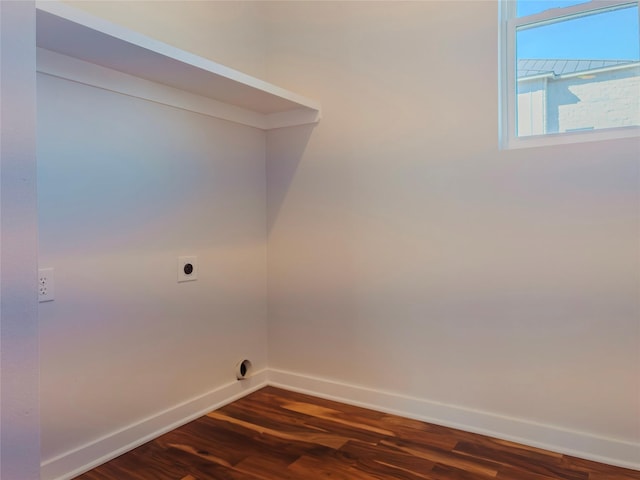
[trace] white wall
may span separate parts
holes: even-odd
[[[35,13],[33,2],[1,1],[0,6],[0,243],[0,476],[3,480],[33,480],[39,478],[38,350],[38,320],[36,304],[37,223],[35,134],[36,129],[35,76]]]
[[[198,129],[191,114],[137,101],[125,105],[118,96],[49,79],[38,86],[48,92],[39,115],[53,125],[38,148],[50,158],[41,164],[41,265],[56,267],[57,301],[42,307],[43,458],[47,458],[225,382],[232,353],[248,345],[255,347],[258,367],[266,365],[264,322],[264,241],[268,234],[268,366],[280,380],[305,378],[320,394],[326,382],[349,385],[368,395],[381,393],[450,408],[449,412],[487,412],[485,428],[501,433],[498,419],[520,425],[536,421],[553,434],[575,430],[596,452],[599,439],[636,447],[640,433],[637,414],[639,381],[638,228],[638,141],[630,140],[513,151],[497,150],[497,6],[489,2],[269,2],[263,3],[81,2],[79,6],[152,36],[281,85],[322,102],[324,118],[318,126],[283,129],[267,133],[267,232],[264,228],[264,157],[255,157],[264,134],[206,119],[211,137]],[[195,251],[203,261],[202,280],[177,286],[172,279],[176,255]],[[116,107],[127,109],[127,125],[116,122]],[[196,224],[197,235],[187,238],[179,227]],[[195,187],[185,198],[179,186]],[[85,156],[87,151],[99,152],[102,158]]]
[[[93,457],[92,442],[102,443],[100,455],[105,454],[104,435],[133,441],[150,432],[139,425],[156,414],[161,422],[155,428],[167,427],[168,412],[190,402],[203,408],[200,398],[235,381],[235,363],[249,357],[256,372],[266,368],[266,331],[265,132],[255,129],[38,73],[38,179],[40,267],[55,267],[56,301],[40,304],[41,393],[43,478],[56,478],[61,472]],[[196,282],[176,283],[178,255],[198,255],[199,274]],[[225,9],[209,3],[209,17]],[[201,7],[194,4],[188,12],[196,15]],[[144,18],[157,20],[152,8]]]
[[[305,149],[300,147],[301,131],[280,130],[268,136],[269,294],[269,368],[297,374],[283,378],[313,378],[362,387],[447,406],[545,425],[553,431],[572,430],[595,440],[611,439],[623,449],[639,442],[640,334],[638,220],[639,141],[635,139],[513,151],[498,151],[497,6],[495,2],[357,2],[269,3],[269,80],[323,101],[323,120],[310,137]],[[324,387],[322,381],[299,383]]]
[[[159,40],[254,76],[264,77],[266,66],[263,13],[263,2],[224,0],[219,1],[183,0],[100,0],[93,1],[75,0],[62,0],[70,5]]]

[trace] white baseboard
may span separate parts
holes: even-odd
[[[266,385],[267,371],[263,370],[242,381],[236,381],[227,384],[126,427],[57,457],[45,460],[41,465],[41,480],[68,480],[172,430],[255,391]]]
[[[273,386],[332,400],[394,414],[427,422],[481,434],[599,462],[633,469],[640,470],[640,443],[627,442],[564,429],[558,427],[466,408],[348,384],[275,369],[268,369],[268,384]]]
[[[159,436],[268,385],[282,388],[432,423],[490,436],[599,462],[640,470],[640,444],[602,437],[476,410],[431,401],[276,369],[267,369],[257,372],[248,379],[227,384],[75,449],[57,457],[45,460],[41,465],[41,480],[68,480],[143,444]]]

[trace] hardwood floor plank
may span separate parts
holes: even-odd
[[[209,428],[223,432],[233,430],[235,434],[239,431],[243,433],[237,440],[231,439],[222,439],[219,443],[220,445],[234,450],[237,457],[244,459],[256,456],[261,457],[267,456],[270,458],[275,458],[284,465],[288,465],[307,452],[320,452],[329,448],[321,445],[299,441],[295,442],[265,434],[256,434],[254,430],[223,422],[219,422],[209,417],[204,417],[199,420]]]
[[[412,456],[428,460],[441,465],[448,465],[454,467],[459,470],[492,478],[496,477],[499,469],[499,464],[485,459],[474,458],[451,451],[444,451],[439,449],[417,444],[412,442],[397,441],[391,440],[382,440],[381,445],[389,446]]]
[[[515,468],[508,466],[503,467],[497,475],[497,480],[557,480],[552,477],[536,473],[525,471],[520,468]]]
[[[588,475],[583,472],[570,470],[562,467],[561,463],[561,459],[554,455],[549,455],[545,453],[528,451],[526,455],[522,455],[517,449],[500,448],[464,441],[466,442],[459,442],[453,450],[453,452],[460,453],[476,458],[500,463],[502,465],[507,465],[520,468],[527,471],[565,480],[588,480]]]
[[[387,414],[271,387],[267,387],[160,437],[78,477],[82,480],[435,480],[640,480],[640,472],[615,467],[471,433]]]
[[[377,474],[364,473],[355,468],[353,462],[339,461],[331,457],[322,459],[308,456],[304,456],[289,466],[289,470],[297,473],[303,476],[309,480],[323,480],[329,478],[333,480],[370,480],[374,479],[383,480],[390,477],[381,476]]]
[[[471,471],[464,468],[460,468],[450,465],[436,464],[430,473],[432,480],[495,480],[497,475],[493,475],[475,471]]]
[[[371,425],[356,419],[341,418],[342,412],[324,407],[302,402],[283,403],[282,408],[304,414],[313,417],[353,428],[370,432],[379,435],[394,437],[396,436],[394,432],[390,430],[381,428],[379,426]]]
[[[254,475],[262,480],[272,480],[273,472],[278,472],[278,478],[282,480],[305,480],[304,474],[300,474],[287,469],[292,462],[284,464],[278,459],[268,456],[252,456],[236,465],[236,469],[241,472]]]
[[[239,425],[252,430],[262,435],[269,435],[284,440],[295,442],[304,442],[326,446],[332,448],[339,448],[346,443],[349,439],[339,435],[319,432],[315,431],[305,432],[297,430],[295,431],[288,430],[284,431],[265,427],[228,416],[222,413],[213,412],[207,415],[211,418],[217,419],[222,421]]]
[[[366,472],[373,473],[383,471],[387,472],[393,478],[405,478],[413,480],[430,479],[429,473],[436,464],[426,459],[420,458],[379,445],[370,445],[355,441],[350,441],[345,446],[340,449],[340,453],[357,462],[359,469]]]
[[[562,464],[565,468],[582,472],[585,472],[589,474],[589,480],[636,480],[640,479],[640,472],[633,470],[622,468],[617,468],[613,469],[607,465],[600,463],[594,462],[579,458],[566,455],[562,459]]]

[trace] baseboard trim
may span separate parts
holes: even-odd
[[[640,470],[640,443],[627,442],[570,430],[520,419],[427,400],[306,375],[275,369],[268,369],[268,381],[269,385],[332,400],[394,414],[427,422],[502,439],[577,457],[636,470]]]
[[[255,373],[247,379],[226,384],[204,394],[194,398],[58,456],[44,461],[41,465],[41,480],[69,480],[153,439],[268,385],[308,394],[319,397],[476,433],[621,467],[640,470],[640,444],[602,437],[529,421],[403,395],[277,369],[265,369]]]
[[[161,435],[181,426],[214,410],[245,396],[267,385],[267,369],[254,373],[250,378],[226,384],[202,395],[198,396],[96,440],[64,454],[44,461],[41,465],[41,480],[68,480],[135,448]]]

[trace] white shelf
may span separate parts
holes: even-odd
[[[165,92],[186,92],[191,100],[196,96],[208,99],[208,114],[228,120],[264,129],[318,122],[320,118],[320,105],[314,101],[264,81],[163,43],[56,1],[40,1],[36,3],[37,13],[37,44],[39,48],[38,70],[43,73],[61,77],[117,91],[108,78],[114,75],[100,75],[107,69],[122,73],[117,84],[122,84],[124,78],[136,77],[164,86]],[[174,104],[170,100],[160,102]],[[67,60],[60,55],[73,58]]]

